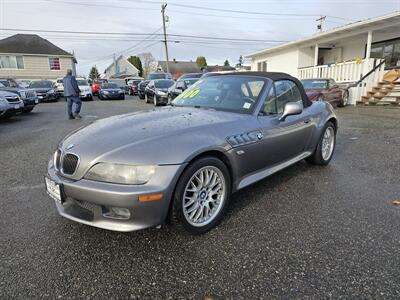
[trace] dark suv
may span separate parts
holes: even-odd
[[[6,91],[17,94],[23,100],[24,104],[23,112],[31,112],[35,106],[35,105],[39,103],[39,101],[35,91],[33,89],[29,89],[21,87],[18,84],[14,79],[8,78],[0,78],[0,90],[2,91]]]
[[[145,90],[148,84],[151,80],[164,79],[173,79],[171,74],[170,73],[160,72],[153,72],[155,73],[150,73],[146,78],[146,79],[140,82],[138,86],[138,95],[140,99],[144,99],[145,97]]]

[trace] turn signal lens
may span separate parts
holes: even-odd
[[[151,201],[158,200],[162,199],[163,195],[163,193],[157,193],[159,194],[142,195],[138,197],[139,202],[146,202]]]

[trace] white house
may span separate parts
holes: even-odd
[[[117,58],[114,58],[114,60],[106,69],[104,73],[105,73],[105,78],[112,79],[121,78],[121,79],[129,77],[139,77],[139,70],[132,64],[123,56],[122,55]]]
[[[0,77],[9,77],[17,79],[54,79],[65,76],[67,69],[75,69],[76,60],[72,54],[58,47],[47,40],[35,34],[17,34],[0,40]]]
[[[350,103],[354,104],[367,94],[377,82],[381,81],[386,69],[400,68],[400,12],[395,12],[390,14],[353,23],[339,27],[299,40],[283,44],[249,54],[247,57],[251,58],[253,71],[273,71],[286,72],[300,79],[313,78],[332,78],[339,83],[359,83],[350,90]]]

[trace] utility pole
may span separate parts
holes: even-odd
[[[165,8],[167,7],[167,3],[165,3],[161,5],[161,9],[163,25],[164,39],[165,48],[166,56],[166,70],[169,74],[169,64],[168,47],[167,42],[166,25],[166,18],[168,18],[168,16],[165,16]]]
[[[319,25],[318,23],[317,28],[320,32],[320,34],[323,30],[323,26],[322,28],[323,22],[324,20],[325,22],[326,16],[321,16],[320,18],[316,19],[317,23],[319,20]]]

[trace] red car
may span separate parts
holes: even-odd
[[[301,80],[305,90],[308,97],[311,101],[324,101],[328,102],[333,106],[337,106],[342,107],[346,106],[348,102],[349,94],[347,87],[340,87],[333,79],[325,78],[319,78],[317,79],[307,79]]]
[[[98,92],[101,88],[102,84],[108,82],[107,79],[96,79],[98,80],[94,80],[92,84],[92,91],[93,95],[99,94],[98,93]]]

